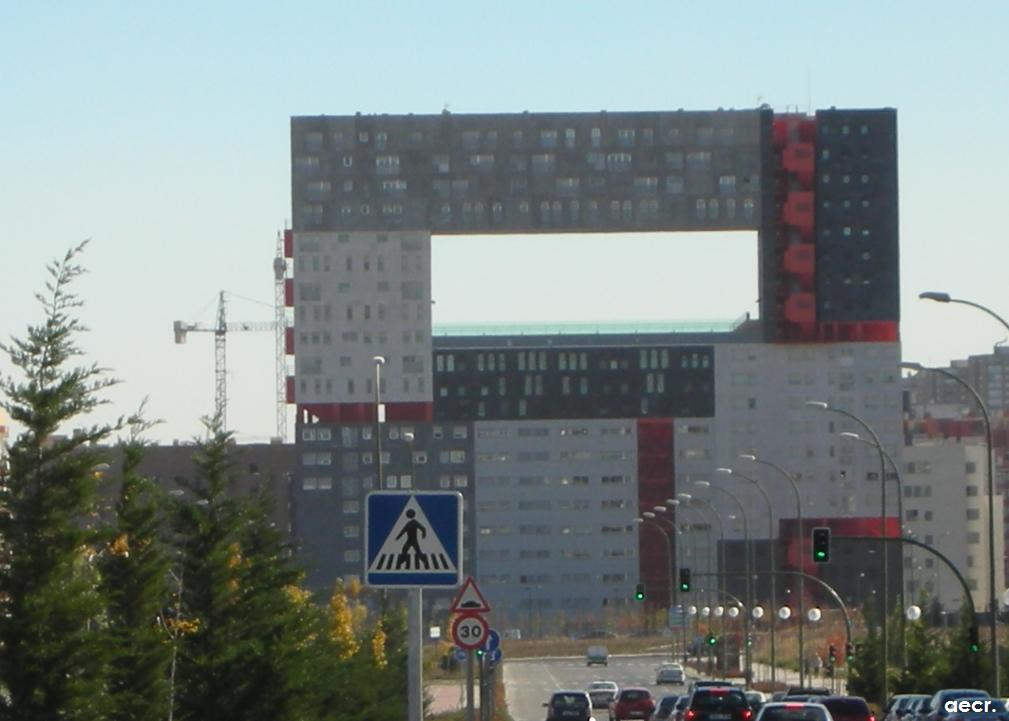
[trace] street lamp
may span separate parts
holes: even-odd
[[[894,478],[897,489],[898,532],[900,537],[904,538],[903,521],[904,516],[903,512],[902,491],[903,485],[899,468],[890,454],[883,448],[871,440],[864,438],[857,433],[842,430],[840,437],[860,442],[877,449],[886,459],[894,471]],[[902,572],[898,595],[898,602],[900,610],[901,626],[901,663],[902,669],[907,669],[907,653],[904,582]],[[903,543],[900,556],[903,560]]]
[[[756,480],[726,467],[718,467],[716,472],[734,476],[747,481],[758,490],[765,502],[768,516],[768,539],[770,574],[770,605],[773,610],[776,606],[776,567],[774,533],[773,506],[767,493]],[[775,622],[776,614],[772,612],[769,617],[770,631],[771,677],[772,686],[776,680],[776,659]],[[759,621],[760,616],[753,617]]]
[[[381,369],[386,361],[385,356],[377,355],[373,357],[375,375],[374,384],[375,426],[374,430],[376,447],[377,477],[377,488],[380,490],[384,488],[383,468],[381,434],[381,399],[380,395],[381,379]]]
[[[882,698],[888,698],[888,678],[887,669],[889,661],[888,632],[889,574],[886,541],[886,463],[881,442],[877,434],[868,423],[854,413],[835,407],[823,401],[807,401],[805,406],[839,414],[856,422],[870,435],[879,455],[880,467],[881,500],[880,519],[881,525],[880,532],[882,579],[882,591],[881,598],[882,604],[881,645],[882,649],[881,680]]]
[[[926,371],[940,374],[953,380],[965,388],[972,396],[980,409],[985,427],[986,441],[986,464],[988,503],[988,526],[989,596],[988,603],[991,640],[991,661],[993,677],[992,686],[996,697],[1000,697],[999,656],[996,628],[997,607],[995,584],[996,572],[995,568],[994,487],[992,452],[992,433],[990,416],[986,406],[977,391],[973,386],[956,374],[943,368],[927,367],[915,362],[901,362],[900,367],[918,372]],[[1001,318],[987,309],[967,301],[955,301],[951,299],[943,302],[959,302],[981,308],[1005,323]]]
[[[719,587],[719,598],[720,602],[724,598],[726,593],[725,584],[725,535],[724,524],[720,515],[714,507],[706,500],[702,498],[689,496],[689,494],[677,494],[683,496],[687,496],[687,499],[695,501],[710,512],[717,522],[719,530]],[[722,657],[722,674],[725,675],[727,671],[727,655],[723,650]],[[724,618],[723,617],[721,629],[723,638],[725,633]]]
[[[746,578],[745,590],[747,610],[753,607],[752,580],[753,573],[751,564],[752,548],[748,524],[744,506],[737,496],[729,491],[704,480],[695,480],[694,485],[721,493],[733,501],[739,510],[743,525],[744,545],[744,563]],[[748,687],[752,682],[752,672],[750,647],[746,644],[745,659],[745,676]],[[749,617],[745,617],[745,631],[747,638],[749,635]],[[727,569],[722,568],[722,572],[726,573]]]
[[[798,541],[796,569],[802,571],[804,539],[803,528],[801,495],[794,476],[776,463],[765,459],[759,458],[754,454],[740,454],[740,458],[772,468],[789,482],[794,494],[796,503],[797,537]],[[799,608],[798,619],[798,655],[800,686],[805,686],[804,624],[804,577],[800,574],[798,578],[798,604]]]
[[[671,605],[674,593],[673,570],[675,566],[675,547],[672,538],[669,534],[656,516],[656,512],[665,511],[665,507],[657,506],[655,512],[643,512],[640,517],[633,519],[634,522],[642,525],[649,520],[653,522],[652,527],[661,532],[666,541],[668,554],[669,567],[667,597]],[[675,650],[673,655],[675,659]]]

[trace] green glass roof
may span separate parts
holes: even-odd
[[[444,336],[517,335],[598,334],[700,333],[715,332],[729,332],[738,327],[743,319],[727,320],[606,321],[592,322],[559,321],[530,323],[435,324],[433,328],[434,335]]]

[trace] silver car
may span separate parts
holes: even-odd
[[[657,668],[656,673],[656,686],[667,683],[676,684],[683,684],[685,680],[684,668],[680,663],[664,663]]]

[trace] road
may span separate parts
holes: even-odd
[[[672,685],[658,686],[654,685],[656,668],[661,661],[668,660],[668,654],[609,656],[609,666],[587,667],[583,656],[570,658],[515,660],[508,661],[503,666],[506,695],[509,711],[515,721],[543,721],[546,712],[543,706],[554,690],[566,688],[585,689],[590,681],[601,680],[612,680],[620,686],[642,686],[648,688],[654,696],[681,691],[685,687]],[[600,721],[606,721],[608,714],[605,709],[595,709],[594,716]]]

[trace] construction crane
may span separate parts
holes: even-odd
[[[259,322],[226,322],[225,292],[220,290],[216,324],[212,325],[206,323],[174,321],[175,344],[185,343],[187,334],[191,332],[209,332],[215,335],[215,412],[220,421],[222,428],[226,429],[227,390],[226,385],[226,335],[230,332],[261,331],[277,331],[277,321]],[[286,434],[286,404],[285,405],[284,429],[280,429],[280,421],[278,420],[278,434],[282,439]],[[279,333],[282,337],[283,330]]]

